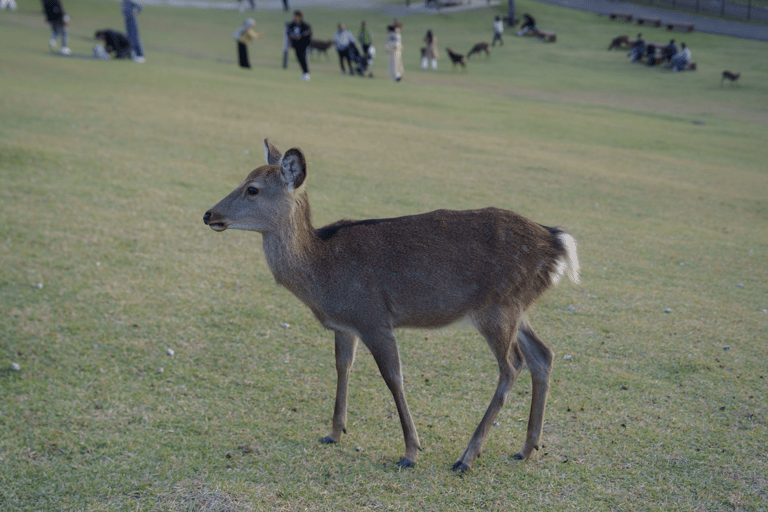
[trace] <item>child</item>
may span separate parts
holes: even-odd
[[[240,68],[250,68],[247,45],[252,40],[257,40],[263,37],[263,32],[257,33],[254,28],[256,23],[253,18],[248,18],[244,23],[242,27],[237,30],[233,35],[233,39],[237,40],[239,63]]]
[[[492,46],[496,46],[495,45],[498,40],[503,47],[504,42],[502,38],[502,34],[504,29],[504,24],[502,20],[501,20],[499,16],[495,16],[495,19],[493,25],[494,33],[493,37]]]
[[[428,63],[431,59],[432,70],[437,70],[437,60],[439,56],[436,37],[431,30],[428,30],[424,39],[426,46],[421,66],[425,71],[428,67]]]
[[[69,22],[69,17],[65,12],[61,3],[59,0],[43,0],[43,9],[47,20],[50,25],[52,32],[52,36],[49,42],[50,51],[55,51],[57,44],[57,36],[61,35],[62,46],[60,53],[64,55],[71,55],[71,50],[67,47],[68,39],[68,31],[67,27]]]

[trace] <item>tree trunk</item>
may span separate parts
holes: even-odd
[[[508,0],[507,24],[507,25],[511,27],[514,26],[515,22],[515,0]]]

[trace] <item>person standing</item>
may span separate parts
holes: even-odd
[[[437,60],[439,56],[438,52],[437,39],[431,30],[428,30],[425,36],[424,41],[427,45],[423,56],[421,66],[423,70],[427,70],[430,60],[433,71],[437,69]]]
[[[372,44],[373,40],[372,34],[367,26],[366,21],[362,21],[360,31],[358,35],[358,40],[361,46],[364,55],[367,56],[369,55],[369,49]]]
[[[334,44],[339,56],[340,65],[342,74],[346,74],[344,62],[346,60],[351,75],[354,75],[351,59],[351,50],[350,46],[355,46],[355,39],[352,33],[346,29],[344,23],[338,23],[337,30],[334,36]]]
[[[123,15],[125,19],[126,33],[131,45],[131,58],[136,62],[141,63],[145,62],[143,48],[140,40],[138,28],[138,23],[134,13],[141,13],[142,7],[140,4],[131,0],[122,0],[121,5]]]
[[[383,49],[389,54],[388,71],[395,82],[401,81],[404,71],[402,61],[402,46],[400,30],[398,26],[393,24],[387,27],[387,41]]]
[[[298,61],[301,67],[303,72],[301,80],[306,81],[310,80],[309,70],[307,60],[307,52],[312,34],[311,26],[304,21],[302,12],[298,10],[293,12],[293,19],[288,28],[288,33]]]
[[[495,19],[493,24],[493,28],[494,32],[492,44],[491,46],[495,46],[496,42],[499,41],[502,47],[504,43],[502,37],[503,32],[504,28],[504,24],[502,20],[501,20],[499,16],[495,16]]]
[[[15,0],[0,0],[0,10],[8,9],[12,11],[16,11],[18,7],[17,8],[17,4]]]
[[[252,18],[248,18],[243,24],[244,25],[233,34],[233,39],[237,40],[239,65],[242,68],[250,69],[247,45],[250,41],[259,39],[263,36],[263,32],[257,33],[255,30],[256,21]]]
[[[291,45],[291,41],[289,35],[289,30],[290,22],[286,21],[283,32],[283,66],[282,64],[283,69],[287,69],[289,49]]]
[[[55,51],[57,46],[57,38],[61,34],[61,48],[60,53],[64,55],[70,55],[71,51],[68,46],[68,31],[69,17],[64,10],[60,0],[42,0],[43,9],[46,19],[50,26],[52,31],[52,36],[49,42],[50,51]]]
[[[245,9],[243,2],[243,0],[238,0],[238,9],[240,13],[243,13]],[[255,0],[249,0],[249,6],[250,10],[254,10],[256,9]]]

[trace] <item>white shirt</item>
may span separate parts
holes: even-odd
[[[352,33],[348,30],[344,30],[335,32],[335,48],[338,50],[343,50],[347,48],[350,44],[354,44],[355,39]]]

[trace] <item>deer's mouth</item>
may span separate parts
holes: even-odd
[[[203,219],[205,224],[215,231],[219,232],[223,231],[227,229],[227,225],[223,222],[218,220],[212,220],[213,214],[209,211],[205,213]]]

